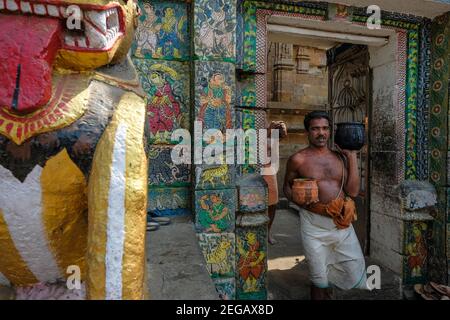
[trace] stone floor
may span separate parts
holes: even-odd
[[[300,222],[297,211],[292,210],[277,210],[276,217],[273,226],[273,232],[274,236],[277,241],[276,245],[269,245],[268,254],[268,283],[269,299],[274,300],[309,300],[309,288],[308,269],[301,242],[299,230],[300,226]],[[371,291],[351,290],[346,292],[338,290],[335,291],[336,299],[349,300],[359,299],[364,300],[397,300],[401,298],[399,287],[400,287],[400,281],[393,273],[388,270],[381,268],[381,289]],[[365,262],[367,266],[377,263],[368,258]]]
[[[149,288],[152,294],[151,299],[162,300],[214,300],[219,298],[207,270],[204,260],[198,244],[193,224],[190,217],[180,217],[173,220],[169,226],[162,226],[156,231],[149,232],[147,239],[148,278]],[[269,245],[268,253],[269,257],[268,265],[269,269],[267,278],[269,299],[290,300],[309,300],[309,288],[308,271],[301,243],[299,231],[300,223],[297,213],[292,210],[278,210],[273,227],[274,236],[278,242],[274,246]],[[340,291],[336,292],[336,298],[347,300],[357,299],[378,300],[391,300],[400,299],[399,288],[399,281],[389,270],[381,269],[381,290],[366,291],[352,290],[346,292]],[[0,299],[10,299],[11,291],[6,288],[0,287]],[[368,258],[367,265],[376,264]]]
[[[149,289],[151,294],[151,299],[160,300],[217,300],[218,296],[213,283],[208,273],[203,256],[200,250],[191,217],[180,217],[172,219],[172,224],[166,226],[160,226],[159,230],[147,232],[147,260]]]

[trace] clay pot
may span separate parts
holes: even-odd
[[[293,185],[292,189],[293,199],[296,204],[301,205],[306,205],[320,201],[319,200],[319,192],[318,188],[317,181],[312,179],[295,179]]]
[[[355,122],[346,122],[344,123],[338,123],[335,135],[335,143],[342,149],[359,151],[363,147],[365,143],[365,127],[363,123]]]

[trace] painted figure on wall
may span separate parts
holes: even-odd
[[[217,279],[234,278],[235,262],[235,237],[234,233],[199,233],[198,236],[199,244],[206,262],[208,265],[208,269],[212,278]]]
[[[210,274],[228,274],[232,272],[231,267],[231,261],[229,261],[229,255],[230,255],[229,251],[232,246],[231,240],[222,240],[217,247],[212,250],[211,252],[206,255],[206,261],[209,266],[210,264]]]
[[[200,97],[200,104],[199,119],[203,121],[205,129],[220,129],[231,128],[232,124],[231,115],[231,88],[225,84],[225,76],[221,73],[214,73],[205,85]]]
[[[139,74],[141,85],[147,96],[147,110],[149,145],[160,144],[175,144],[179,142],[171,140],[172,133],[177,129],[182,128],[189,128],[190,113],[189,110],[189,69],[187,63],[175,61],[168,61],[144,59],[135,58],[133,61]]]
[[[205,194],[200,199],[200,206],[202,210],[198,213],[199,215],[199,224],[204,228],[204,232],[212,232],[219,233],[230,228],[230,215],[229,208],[227,208],[219,194]]]
[[[260,242],[258,241],[257,236],[254,232],[247,232],[246,234],[244,243],[238,236],[237,241],[237,248],[239,253],[238,268],[239,275],[244,282],[243,291],[246,293],[260,291],[259,280],[265,270],[264,259],[266,254],[261,248]]]
[[[137,8],[133,1],[80,1],[74,2],[83,10],[84,28],[75,35],[66,27],[65,8],[71,2],[53,1],[49,5],[33,2],[22,2],[18,9],[15,1],[9,1],[0,15],[0,124],[0,276],[0,285],[13,286],[19,299],[144,299],[146,205],[147,199],[147,163],[144,145],[145,105],[135,70],[127,55],[132,42],[137,20]],[[80,290],[68,290],[65,279],[79,270]],[[20,14],[19,9],[28,14]]]
[[[153,3],[143,2],[141,6],[143,14],[140,19],[140,22],[136,34],[136,49],[134,54],[139,57],[147,57],[157,59],[180,59],[188,57],[187,30],[187,15],[186,6],[180,3]]]
[[[426,223],[414,223],[412,227],[411,234],[412,237],[409,242],[406,246],[406,252],[408,256],[407,261],[411,273],[411,277],[423,277],[423,268],[426,262],[427,256],[427,249],[424,236],[424,232],[428,229]]]
[[[150,132],[150,136],[154,138],[156,143],[161,142],[166,140],[170,140],[170,136],[174,130],[181,125],[182,115],[180,105],[180,98],[175,95],[172,88],[174,82],[178,80],[178,76],[176,72],[169,67],[162,64],[155,64],[149,68],[153,71],[149,78],[152,85],[149,91],[150,98],[148,100],[147,111],[147,115],[149,123]]]
[[[233,57],[235,52],[234,31],[237,23],[230,17],[233,17],[235,8],[226,1],[222,0],[209,0],[207,1],[203,1],[202,5],[196,7],[198,11],[196,17],[200,26],[197,39],[197,50],[201,51],[201,54],[206,56],[210,55],[214,56]]]
[[[148,3],[143,3],[143,11],[145,18],[144,20],[140,21],[137,28],[135,40],[137,44],[136,55],[141,57],[146,51],[151,53],[156,51],[158,39],[157,35],[161,28],[160,24],[156,23],[157,19],[154,9],[152,5]]]

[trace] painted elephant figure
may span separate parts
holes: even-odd
[[[65,1],[49,0],[29,1],[9,0],[0,2],[0,138],[0,285],[11,287],[20,299],[46,298],[51,299],[81,298],[94,299],[142,299],[148,296],[145,287],[145,244],[147,189],[147,161],[145,147],[146,125],[145,105],[135,70],[127,54],[131,45],[137,20],[137,9],[134,1],[81,0]]]

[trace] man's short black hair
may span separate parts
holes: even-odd
[[[305,116],[304,121],[304,126],[307,132],[308,131],[309,131],[310,126],[310,122],[314,119],[320,119],[322,118],[327,119],[329,124],[331,125],[331,120],[327,112],[323,111],[312,111]]]

